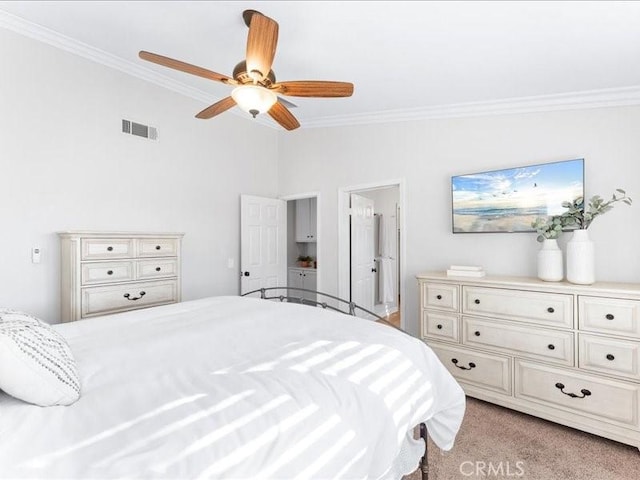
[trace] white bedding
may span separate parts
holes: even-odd
[[[82,396],[75,405],[44,408],[30,405],[0,393],[0,478],[107,478],[346,479],[395,479],[415,469],[425,448],[421,440],[413,440],[413,427],[424,421],[431,437],[442,450],[451,448],[464,413],[464,393],[430,349],[420,341],[387,326],[317,308],[241,297],[216,297],[59,325],[55,328],[67,338],[75,356],[82,383]]]

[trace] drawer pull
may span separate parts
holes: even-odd
[[[450,361],[458,368],[464,370],[470,370],[476,367],[476,364],[472,362],[469,362],[469,366],[467,367],[458,365],[458,359],[454,358]]]
[[[614,315],[609,313],[610,314],[606,314],[605,317],[608,320],[613,320],[615,318]]]
[[[125,293],[124,296],[127,300],[134,301],[141,299],[147,293],[144,291],[140,291],[138,297],[130,297],[130,295],[129,293]]]
[[[615,359],[614,355],[611,354],[607,354],[606,357],[607,360],[613,361]]]
[[[555,348],[556,347],[552,344],[549,344],[548,347],[549,350],[554,350]]]
[[[555,311],[553,307],[549,307],[548,309],[547,307],[547,312],[550,313],[554,313]]]
[[[443,299],[442,298],[442,295],[439,294],[435,297],[439,300]]]
[[[581,392],[582,396],[578,395],[574,393],[570,393],[564,392],[564,388],[565,388],[564,384],[560,383],[556,383],[555,386],[557,388],[564,394],[572,398],[584,398],[591,395],[590,391],[586,389],[581,389],[580,393]]]
[[[475,299],[474,302],[476,304],[480,304],[480,300],[479,299]]]
[[[156,245],[155,249],[158,250],[162,249],[161,248],[161,246],[160,245]]]
[[[113,270],[108,270],[107,273],[107,275],[113,275],[114,271],[113,273]]]
[[[160,272],[161,271],[161,267],[157,267],[154,269],[158,272]]]
[[[441,330],[443,327],[443,325],[442,324],[438,324],[437,327],[437,329]]]
[[[479,336],[481,335],[480,331],[475,331],[474,334],[475,336]]]
[[[109,252],[113,251],[113,247],[112,246],[108,246],[107,248],[107,252],[108,250]]]

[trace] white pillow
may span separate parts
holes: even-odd
[[[12,310],[0,309],[0,389],[10,395],[27,402],[42,406],[69,405],[77,401],[80,395],[80,383],[75,361],[66,340],[48,324],[30,315]]]

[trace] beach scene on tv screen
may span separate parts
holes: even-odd
[[[574,160],[520,167],[452,177],[453,233],[486,232],[528,232],[535,231],[530,224],[538,217],[545,217],[560,214],[565,210],[561,203],[583,196],[584,159]]]

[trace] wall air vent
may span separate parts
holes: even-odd
[[[134,135],[152,140],[157,140],[158,134],[157,129],[153,127],[130,121],[130,120],[122,119],[122,132],[128,134]]]

